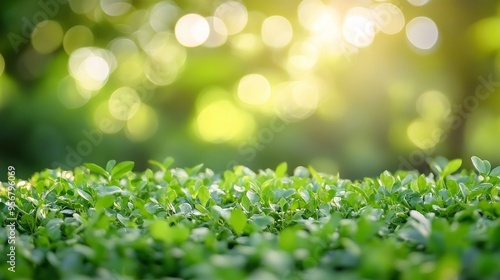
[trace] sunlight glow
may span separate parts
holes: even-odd
[[[239,109],[228,100],[219,100],[205,107],[199,114],[196,119],[196,127],[202,139],[208,142],[217,143],[223,143],[231,140],[238,141],[252,134],[255,126],[253,119],[251,115]]]
[[[279,117],[283,119],[292,120],[304,119],[310,116],[317,109],[320,94],[318,85],[316,83],[309,81],[294,81],[281,84],[276,87],[276,98],[275,103]]]
[[[281,16],[271,16],[264,20],[261,33],[263,41],[267,46],[275,48],[282,48],[288,45],[292,39],[293,33],[292,25],[290,23],[287,19]]]
[[[142,103],[133,117],[127,121],[125,131],[128,138],[133,141],[138,142],[144,141],[148,139],[154,135],[158,129],[158,117],[156,111],[152,108],[146,104]]]
[[[2,55],[0,53],[0,75],[1,77],[3,73],[5,68],[5,61]]]
[[[69,72],[78,83],[78,85],[84,89],[89,90],[96,91],[102,88],[107,81],[110,74],[116,66],[116,61],[114,55],[109,51],[96,48],[80,48],[71,54],[69,60]]]
[[[450,114],[451,110],[451,106],[447,96],[440,92],[435,90],[429,90],[431,91],[424,92],[418,99],[416,103],[416,110],[424,119],[438,121],[443,120]]]
[[[270,95],[271,89],[269,82],[265,77],[259,74],[250,74],[243,77],[240,81],[238,87],[238,97],[246,103],[253,105],[257,105],[265,103],[268,99]]]
[[[205,46],[213,48],[218,47],[226,43],[227,39],[227,29],[224,23],[220,18],[214,17],[207,17],[206,19],[209,24],[210,30],[209,35],[204,45]],[[217,32],[218,29],[221,32]]]
[[[373,12],[373,16],[376,28],[382,32],[390,35],[395,34],[399,32],[403,29],[405,24],[405,20],[404,15],[400,8],[393,4],[389,3],[383,3],[374,7]]]
[[[144,46],[146,52],[149,56],[146,60],[145,68],[144,70],[147,77],[151,82],[157,85],[167,85],[175,81],[181,68],[185,63],[187,54],[185,48],[179,45],[171,34],[167,32],[162,32],[154,35],[154,37],[149,40],[146,46]]]
[[[415,6],[422,6],[428,3],[430,1],[428,0],[408,0],[409,3]]]
[[[427,120],[420,119],[416,119],[410,123],[407,129],[407,135],[411,142],[419,148],[424,149],[430,149],[434,147],[439,142],[441,133],[442,130],[436,122]]]
[[[330,28],[331,26],[335,26],[337,17],[335,10],[331,7],[326,5],[320,0],[305,0],[301,2],[298,8],[298,12],[299,20],[302,26],[311,31],[321,31]]]
[[[214,12],[214,16],[221,19],[224,23],[226,28],[219,29],[216,25],[215,31],[223,35],[233,35],[238,33],[242,31],[245,27],[248,21],[248,13],[246,7],[242,3],[234,1],[227,1],[218,6]]]
[[[406,34],[409,41],[413,46],[421,50],[430,50],[436,45],[439,35],[438,29],[435,23],[430,18],[424,17],[416,17],[409,22],[406,27]]]
[[[68,109],[75,109],[80,107],[84,105],[89,101],[92,96],[90,92],[80,89],[75,80],[70,76],[68,76],[60,80],[58,87],[57,93],[59,101]]]
[[[201,45],[209,38],[210,28],[209,24],[205,18],[197,14],[187,14],[179,19],[176,24],[175,29],[175,35],[179,43],[187,47],[196,47]]]
[[[343,30],[344,39],[349,43],[354,46],[359,47],[365,47],[369,45],[373,42],[375,35],[375,24],[372,17],[371,11],[365,8],[359,7],[354,7],[348,11],[344,20],[343,27],[342,32]]]

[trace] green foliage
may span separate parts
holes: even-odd
[[[315,171],[312,167],[298,167],[287,176],[287,163],[282,163],[275,170],[267,169],[255,173],[240,165],[219,175],[200,165],[184,169],[170,167],[173,161],[151,162],[156,171],[132,172],[134,163],[109,161],[105,168],[92,164],[86,164],[71,171],[47,170],[34,174],[29,180],[18,182],[16,197],[17,210],[16,231],[16,274],[7,271],[7,187],[4,183],[0,189],[0,217],[1,279],[43,278],[60,279],[220,279],[500,279],[500,196],[500,168],[491,169],[488,161],[473,157],[472,162],[478,173],[463,170],[458,173],[462,160],[437,159],[429,163],[435,174],[419,174],[415,172],[400,171],[393,173],[386,171],[376,178],[353,181]]]

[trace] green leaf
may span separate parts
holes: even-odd
[[[204,165],[205,164],[199,164],[191,168],[186,169],[186,173],[190,176],[198,173]]]
[[[235,232],[239,235],[241,234],[247,223],[247,217],[245,213],[240,209],[236,208],[231,211],[231,215],[229,221],[230,226],[232,227]]]
[[[163,164],[157,161],[153,160],[150,160],[147,162],[153,166],[154,166],[158,167],[161,170],[165,172],[166,170],[166,169]]]
[[[56,241],[61,239],[61,225],[63,224],[63,220],[61,219],[52,219],[47,223],[46,227],[49,238],[53,241]]]
[[[111,173],[113,168],[116,164],[116,160],[109,160],[107,163],[106,167],[106,171],[109,173]]]
[[[107,196],[122,192],[122,189],[116,186],[101,186],[96,188],[98,197],[100,197]]]
[[[188,203],[183,203],[179,205],[179,208],[182,213],[186,215],[191,213],[192,209],[192,206]]]
[[[456,159],[449,162],[442,171],[441,174],[441,178],[443,178],[447,176],[452,174],[458,170],[462,164],[462,160],[460,159]]]
[[[134,162],[130,161],[123,161],[125,162],[121,162],[118,164],[112,169],[111,176],[113,179],[117,179],[121,177],[132,170],[134,166]]]
[[[150,224],[149,229],[152,237],[155,239],[164,241],[168,243],[172,241],[172,237],[170,234],[170,230],[169,223],[165,220],[161,220],[159,219],[154,221],[154,222]]]
[[[275,174],[277,178],[280,178],[285,176],[287,171],[287,163],[285,162],[283,162],[279,164],[276,169]]]
[[[490,176],[494,176],[499,177],[500,175],[500,166],[499,166],[495,168],[489,173]]]
[[[90,203],[93,204],[93,200],[90,194],[89,194],[83,190],[79,188],[76,189],[78,190],[76,190],[79,195]]]
[[[479,158],[475,156],[472,156],[471,159],[474,166],[479,173],[483,174],[488,175],[491,169],[491,164],[486,160],[482,160]]]
[[[84,166],[88,168],[91,172],[93,172],[97,174],[103,175],[105,178],[109,177],[109,174],[106,170],[99,166],[93,163],[85,163]]]
[[[100,210],[109,208],[112,206],[114,201],[114,197],[112,196],[106,195],[108,196],[103,196],[98,198],[96,203],[95,206],[96,210]]]
[[[395,178],[386,170],[381,174],[380,179],[382,183],[387,189],[389,192],[391,191],[393,186],[395,182]]]
[[[311,166],[309,166],[308,169],[310,173],[311,173],[313,177],[318,183],[318,184],[322,185],[324,181],[323,180],[316,170]]]
[[[198,192],[197,197],[200,201],[201,205],[206,206],[206,204],[210,198],[210,194],[209,189],[205,186],[203,186],[198,189]]]

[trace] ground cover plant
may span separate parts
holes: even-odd
[[[334,175],[319,173],[312,168],[300,167],[289,171],[285,162],[273,170],[269,169],[256,172],[242,166],[218,174],[200,165],[190,168],[170,168],[173,161],[170,157],[161,163],[152,161],[152,168],[142,172],[132,172],[134,163],[109,161],[105,168],[90,163],[70,171],[46,170],[35,174],[26,181],[18,180],[16,187],[15,272],[9,270],[8,184],[4,183],[0,190],[0,213],[1,279],[318,279],[500,279],[500,167],[492,168],[488,161],[472,157],[475,171],[459,170],[463,161],[438,158],[429,163],[433,173],[421,174],[414,171],[383,172],[379,177],[353,181]]]

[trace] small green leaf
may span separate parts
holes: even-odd
[[[475,156],[472,156],[471,159],[474,166],[479,173],[488,175],[491,169],[491,164],[486,160],[482,160],[479,158]]]
[[[148,163],[159,168],[161,170],[165,172],[166,170],[166,169],[163,164],[157,161],[153,160],[149,160]]]
[[[276,169],[275,174],[277,178],[280,178],[285,176],[287,171],[287,163],[285,162],[283,162],[279,164]]]
[[[93,163],[85,163],[84,166],[86,167],[92,172],[102,175],[107,178],[108,176],[109,178],[109,173],[101,167]]]
[[[49,238],[54,241],[60,240],[61,236],[61,230],[60,228],[63,223],[63,220],[61,219],[52,219],[47,223],[46,227]]]
[[[79,195],[90,203],[93,204],[93,200],[90,194],[89,194],[83,190],[78,188],[76,189],[78,190],[76,190]]]
[[[164,241],[168,243],[172,241],[172,237],[170,234],[170,230],[169,223],[165,220],[161,220],[159,219],[154,221],[154,222],[150,224],[149,229],[151,233],[151,236],[155,239]]]
[[[447,176],[452,174],[458,170],[462,164],[462,160],[460,159],[456,159],[449,162],[442,171],[441,174],[441,178],[443,178]]]
[[[186,171],[186,172],[189,176],[197,174],[201,169],[204,165],[205,164],[199,164],[191,168],[187,168]]]
[[[118,164],[112,169],[111,176],[113,179],[117,179],[121,177],[133,169],[134,165],[134,162],[130,161],[123,161],[125,162],[121,162]]]
[[[179,205],[179,208],[182,213],[186,215],[191,213],[192,209],[192,206],[188,203],[183,203]]]
[[[236,233],[239,235],[241,234],[247,223],[247,217],[245,213],[240,209],[236,208],[232,210],[231,215],[229,221],[229,223]]]
[[[499,166],[495,168],[490,172],[490,174],[488,175],[492,176],[496,176],[496,177],[500,176],[500,166]]]
[[[116,186],[101,186],[96,188],[98,197],[100,197],[107,196],[122,192],[122,189]]]
[[[310,173],[311,173],[313,177],[320,185],[323,184],[323,180],[316,170],[311,166],[309,166],[308,169]]]
[[[114,197],[112,196],[106,195],[108,196],[103,196],[98,198],[96,203],[95,206],[96,210],[99,210],[106,209],[112,206],[114,201]]]
[[[206,204],[210,198],[210,193],[207,187],[205,186],[203,186],[198,189],[198,192],[197,197],[200,201],[201,205],[206,206]]]
[[[116,160],[109,160],[107,163],[106,167],[106,171],[109,173],[111,173],[113,168],[116,164]]]

